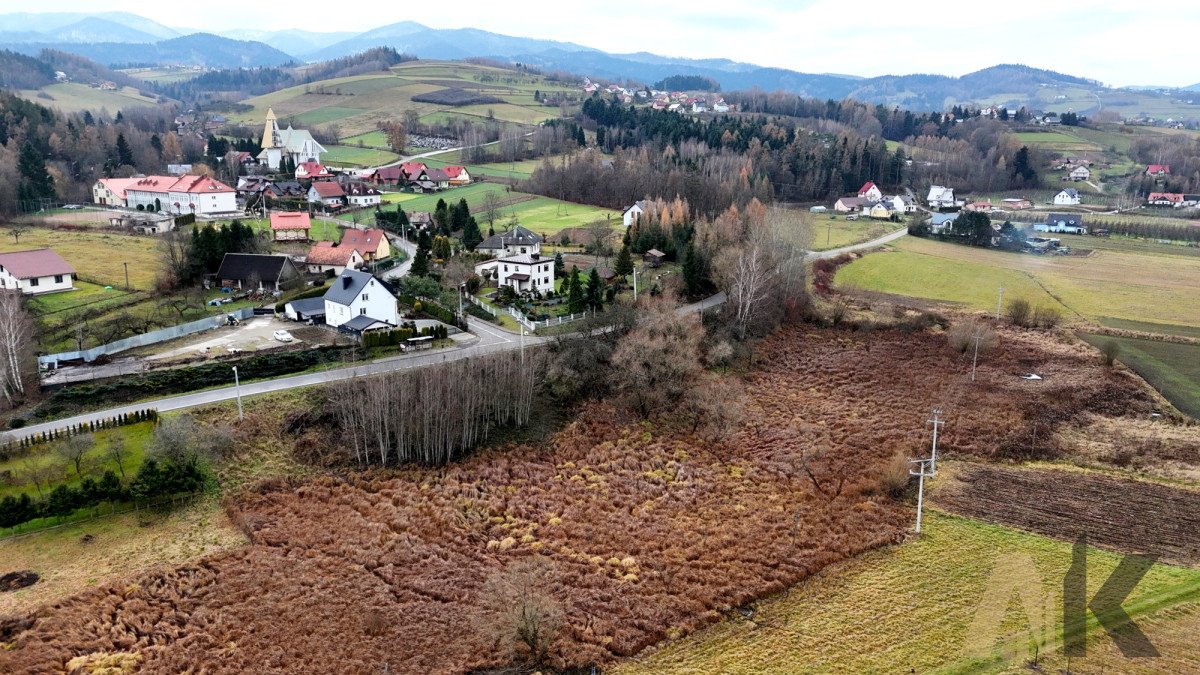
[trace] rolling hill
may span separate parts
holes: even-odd
[[[131,64],[196,65],[214,68],[234,68],[283,65],[295,62],[295,57],[259,42],[235,40],[207,33],[196,33],[151,43],[102,42],[90,43],[27,43],[11,45],[13,50],[34,56],[44,48],[71,52],[110,66]]]

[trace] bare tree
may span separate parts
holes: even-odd
[[[550,584],[550,566],[542,560],[520,560],[491,575],[484,584],[481,594],[481,615],[476,622],[481,635],[513,656],[523,651],[536,667],[545,662],[564,624],[564,611],[562,605],[546,590]]]
[[[55,453],[74,466],[78,478],[83,479],[82,466],[85,457],[95,446],[94,437],[90,434],[80,434],[71,436],[54,446]]]
[[[22,469],[21,474],[27,481],[34,484],[39,496],[43,496],[43,489],[48,489],[51,483],[62,474],[62,467],[47,461],[41,461],[40,456],[30,455],[22,459],[21,465]]]
[[[612,223],[607,220],[599,219],[587,224],[584,229],[593,247],[594,254],[598,256],[606,256],[610,254],[612,249],[611,244],[611,239],[613,235]]]
[[[190,277],[191,255],[191,240],[179,229],[166,232],[160,239],[159,244],[160,276],[159,285],[166,288],[176,288],[182,285]]]
[[[14,222],[14,223],[9,224],[9,233],[14,239],[14,243],[18,245],[20,237],[28,231],[31,227],[29,224],[25,223]]]
[[[629,405],[643,417],[648,417],[655,412],[669,412],[675,408],[701,372],[699,343],[703,330],[694,314],[680,315],[674,311],[674,302],[661,298],[647,303],[646,310],[639,324],[620,341],[612,356],[614,389],[621,392]]]
[[[30,377],[36,375],[33,352],[35,333],[35,325],[25,308],[23,298],[18,290],[0,290],[0,377],[5,399],[10,407],[20,404],[26,397],[26,380]]]
[[[123,466],[123,463],[128,456],[127,449],[123,437],[119,436],[109,436],[108,443],[106,449],[107,456],[116,464],[122,479],[126,478]]]
[[[733,311],[735,325],[739,338],[744,339],[751,322],[756,318],[763,305],[771,296],[771,287],[775,280],[776,266],[770,250],[761,237],[755,237],[741,246],[728,249],[718,258],[717,271]]]
[[[493,190],[489,190],[483,195],[482,203],[483,215],[490,228],[494,227],[495,222],[499,214],[501,201],[497,192]]]

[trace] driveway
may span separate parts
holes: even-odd
[[[274,339],[273,334],[276,330],[288,330],[293,336],[295,342],[305,342],[296,331],[301,325],[294,322],[282,320],[269,316],[262,316],[249,319],[237,326],[224,326],[201,334],[191,339],[182,339],[172,348],[146,356],[146,360],[151,362],[207,355],[222,355],[237,351],[248,352],[280,346],[282,343]]]

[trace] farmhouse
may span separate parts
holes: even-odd
[[[303,180],[310,180],[331,178],[333,175],[326,167],[315,161],[303,162],[297,165],[295,171],[295,178]]]
[[[872,182],[868,181],[858,190],[857,197],[877,201],[882,199],[883,195],[880,189]]]
[[[310,187],[307,196],[308,203],[323,205],[326,209],[337,209],[342,207],[346,196],[344,191],[338,183],[327,181],[322,181],[318,182],[314,182]]]
[[[398,185],[406,180],[405,174],[403,170],[400,166],[389,166],[380,168],[375,170],[370,174],[362,177],[366,180],[368,180],[377,185]]]
[[[1169,165],[1157,164],[1152,164],[1147,166],[1145,175],[1150,176],[1168,176],[1172,173]]]
[[[500,233],[487,238],[476,247],[476,251],[492,255],[498,258],[528,254],[540,254],[541,236],[536,234],[522,226],[518,225],[509,231]]]
[[[1180,193],[1173,193],[1153,192],[1148,195],[1147,200],[1147,205],[1157,207],[1182,207],[1184,200],[1184,195]]]
[[[272,212],[269,219],[274,241],[307,241],[310,237],[311,223],[309,214],[304,212]]]
[[[555,290],[555,277],[553,259],[541,257],[538,252],[505,257],[486,261],[475,266],[475,272],[485,279],[494,277],[499,287],[507,286],[520,293],[533,291],[544,293]]]
[[[462,166],[447,166],[443,169],[449,178],[449,184],[452,186],[460,186],[469,185],[472,179],[467,169]]]
[[[856,212],[869,204],[871,201],[860,197],[842,197],[836,201],[833,207],[835,211],[843,213],[849,213]]]
[[[332,242],[323,241],[315,243],[308,253],[305,260],[305,264],[309,273],[325,273],[332,270],[335,275],[339,275],[346,269],[357,269],[365,262],[359,251],[351,246],[339,245]]]
[[[300,272],[289,256],[233,253],[226,253],[216,275],[216,280],[221,286],[250,290],[263,290],[277,292],[293,287],[300,282]]]
[[[389,241],[384,231],[380,229],[367,229],[363,230],[348,228],[343,233],[340,245],[344,247],[352,247],[357,250],[365,261],[374,261],[390,257],[392,254]]]
[[[936,185],[932,185],[927,196],[927,203],[929,208],[937,210],[945,209],[960,208],[965,204],[964,200],[956,200],[952,188]]]
[[[1088,232],[1087,228],[1084,224],[1081,216],[1072,214],[1052,213],[1047,215],[1045,222],[1035,224],[1033,229],[1038,232],[1047,232],[1077,234],[1082,235]]]
[[[1061,191],[1054,196],[1053,201],[1053,205],[1080,205],[1080,196],[1077,190],[1072,188],[1068,188]]]
[[[623,227],[628,228],[635,222],[636,222],[645,211],[645,201],[637,201],[622,213]]]
[[[360,208],[381,205],[382,197],[380,191],[367,184],[359,182],[351,182],[343,186],[343,187],[349,206],[355,208]]]
[[[1075,181],[1086,181],[1090,179],[1090,169],[1084,166],[1077,166],[1070,172],[1069,177]]]
[[[75,269],[54,251],[48,248],[43,248],[16,252],[0,253],[0,288],[18,290],[25,295],[32,295],[72,290]]]
[[[284,130],[279,129],[273,109],[268,108],[261,144],[262,149],[257,157],[259,162],[273,170],[278,170],[286,156],[298,167],[305,162],[320,162],[320,155],[327,151],[315,140],[308,131],[294,129],[290,126]]]
[[[427,168],[425,172],[426,178],[428,183],[432,184],[434,190],[444,190],[450,187],[450,177],[445,170],[438,168]]]
[[[390,288],[370,274],[345,268],[334,281],[323,297],[325,306],[325,319],[328,326],[341,327],[353,321],[345,330],[358,333],[368,330],[377,323],[395,327],[399,322],[398,302]]]

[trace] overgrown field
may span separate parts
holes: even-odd
[[[938,672],[994,672],[1009,666],[1021,673],[1025,661],[1035,656],[1034,644],[1043,659],[1061,636],[1062,580],[1071,562],[1071,544],[929,509],[926,513],[922,537],[826,569],[784,594],[758,604],[752,616],[731,615],[727,621],[614,669],[620,675],[647,673]],[[1194,616],[1200,596],[1200,571],[1157,564],[1137,587],[1127,605],[1157,622],[1183,611]],[[1108,639],[1096,634],[1089,645],[1089,657],[1073,661],[1073,672],[1124,672],[1137,662],[1107,654],[1092,657]],[[1117,565],[1119,556],[1090,548],[1087,573],[1089,598]],[[1191,665],[1171,672],[1188,672],[1200,667],[1200,654],[1179,642],[1168,656],[1177,664]],[[1185,598],[1183,606],[1160,609]],[[1030,594],[1028,604],[1018,595],[1013,591]],[[1096,671],[1094,662],[1109,665]]]
[[[22,233],[17,241],[6,233],[0,240],[0,252],[6,252],[48,247],[53,249],[75,268],[80,277],[86,280],[121,288],[125,287],[125,263],[128,263],[130,286],[136,290],[151,290],[160,266],[160,256],[157,249],[158,239],[150,236],[135,236],[102,231],[58,229],[33,227]]]
[[[356,672],[449,672],[505,665],[511,659],[485,634],[488,578],[523,561],[544,561],[544,589],[564,606],[565,628],[550,652],[554,666],[604,664],[716,621],[727,611],[781,591],[839,561],[904,538],[913,513],[884,494],[883,478],[897,456],[915,456],[928,446],[927,411],[940,405],[948,422],[940,442],[944,456],[1051,457],[1076,447],[1106,420],[1119,425],[1154,408],[1154,398],[1133,377],[1105,369],[1091,349],[1005,328],[996,348],[981,360],[977,384],[968,383],[969,360],[947,349],[945,337],[931,332],[820,330],[790,327],[762,342],[756,368],[745,374],[746,418],[725,437],[699,436],[677,427],[637,423],[604,404],[588,404],[570,424],[538,446],[493,448],[447,467],[261,483],[232,500],[229,512],[253,543],[244,548],[86,593],[41,612],[0,654],[0,670],[61,669],[73,656],[119,652],[136,655],[148,670],[175,671],[203,661],[220,672],[269,669]],[[253,406],[242,434],[245,446],[336,448],[328,424],[301,423],[293,411]],[[870,605],[863,625],[886,616],[912,630],[912,602]],[[946,587],[945,574],[984,574],[946,569],[937,581],[918,585],[926,593]],[[1014,368],[1044,373],[1045,381],[1033,384],[1013,376]],[[842,640],[864,658],[866,641]],[[994,555],[997,538],[980,547]]]
[[[959,303],[974,309],[995,309],[999,286],[1004,285],[1004,298],[1024,297],[1034,305],[1057,306],[1067,318],[1080,317],[1095,320],[1103,317],[1193,326],[1200,326],[1200,303],[1196,302],[1196,279],[1200,278],[1200,257],[1147,254],[1110,250],[1096,251],[1090,256],[1045,256],[1011,253],[907,236],[896,242],[891,251],[869,254],[839,270],[835,280],[839,286]]]

